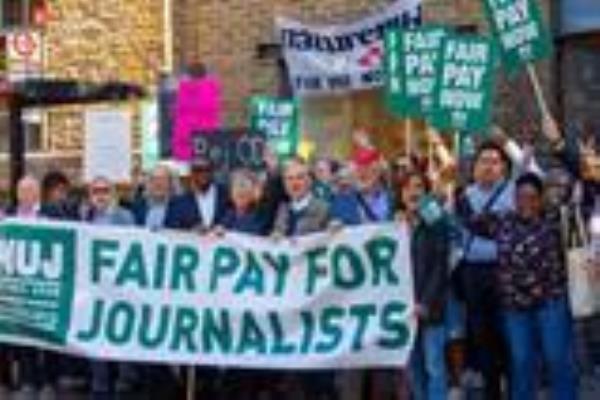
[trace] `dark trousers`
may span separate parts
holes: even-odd
[[[332,371],[305,371],[300,373],[301,384],[303,392],[307,399],[313,399],[317,400],[320,399],[335,400],[338,398],[337,393],[337,389],[335,383],[335,373]]]
[[[11,377],[12,361],[13,363],[12,356],[11,347],[7,345],[3,344],[0,347],[0,385],[6,387],[10,386],[12,381]]]
[[[502,333],[501,316],[496,287],[495,264],[488,264],[466,263],[460,267],[461,271],[462,290],[467,309],[467,362],[483,374],[485,381],[485,398],[491,400],[501,399],[501,378],[506,369],[506,348]]]
[[[59,355],[55,353],[47,351],[43,351],[32,348],[22,347],[18,347],[14,349],[15,359],[18,365],[19,377],[19,386],[25,386],[42,387],[45,385],[55,385],[60,372],[59,359]]]

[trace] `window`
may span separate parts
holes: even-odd
[[[42,115],[41,110],[35,109],[30,110],[25,110],[23,116],[23,127],[25,138],[25,147],[26,151],[32,153],[44,151],[44,139],[41,119]],[[0,109],[0,154],[7,154],[10,150],[10,120],[9,111],[6,109]]]
[[[44,145],[43,141],[42,124],[41,120],[42,118],[42,114],[40,110],[36,109],[32,109],[30,110],[25,110],[23,116],[23,126],[25,137],[25,147],[27,152],[39,152],[43,150]]]
[[[46,9],[46,0],[0,0],[1,5],[0,10],[0,29],[8,29],[21,28],[39,24],[40,20]]]

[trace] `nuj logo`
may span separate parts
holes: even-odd
[[[65,250],[63,244],[59,242],[44,242],[40,240],[25,240],[0,238],[0,276],[29,277],[41,278],[48,280],[57,280],[61,278],[63,269],[63,262],[65,258]]]

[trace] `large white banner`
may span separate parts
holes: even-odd
[[[231,233],[219,239],[186,234],[72,224],[7,220],[0,224],[0,341],[49,348],[94,358],[165,363],[288,369],[303,369],[402,366],[406,364],[414,340],[415,330],[411,268],[409,262],[407,229],[397,225],[376,225],[351,229],[333,235],[325,233],[290,241],[276,241]]]
[[[383,77],[382,62],[384,50],[383,41],[384,33],[387,28],[411,27],[420,24],[421,0],[397,0],[379,12],[352,23],[323,26],[308,25],[292,19],[281,17],[276,18],[277,34],[281,42],[293,89],[297,95],[323,94],[378,87],[383,85]]]

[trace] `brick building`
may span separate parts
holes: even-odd
[[[181,66],[190,60],[199,60],[207,64],[209,68],[223,78],[224,92],[224,104],[227,114],[226,123],[230,125],[243,125],[246,120],[246,103],[249,96],[262,93],[281,94],[285,72],[275,35],[275,16],[292,17],[306,23],[315,25],[348,22],[377,11],[388,4],[390,0],[243,0],[194,2],[182,0],[175,0],[175,49],[177,63]],[[404,147],[404,123],[390,117],[385,111],[378,91],[362,91],[350,95],[313,98],[301,102],[303,118],[302,133],[316,143],[316,148],[323,154],[346,154],[350,132],[357,126],[366,128],[372,133],[379,145],[391,155],[397,155],[400,148]],[[481,12],[478,2],[473,0],[423,0],[424,20],[441,22],[462,26],[477,26],[481,20]]]
[[[4,61],[9,43],[7,39],[12,32],[32,32],[41,37],[43,61],[40,69],[33,71],[31,75],[57,79],[69,79],[92,82],[102,82],[116,80],[129,82],[150,89],[155,83],[163,63],[163,6],[161,0],[104,0],[100,1],[78,0],[13,0],[1,2],[0,17],[3,36],[0,52]],[[40,172],[52,167],[65,168],[76,177],[80,168],[83,131],[83,112],[88,107],[102,107],[103,103],[84,107],[76,105],[30,110],[25,113],[27,140],[27,171]],[[0,118],[0,187],[6,187],[8,169],[6,165],[8,142],[6,109],[2,111]],[[137,103],[128,103],[121,106],[137,111]],[[3,72],[9,76],[11,66],[5,63]]]
[[[308,24],[324,24],[351,21],[384,7],[389,0],[103,0],[22,0],[11,2],[34,5],[40,1],[48,4],[47,22],[40,27],[44,42],[44,75],[52,77],[98,81],[116,79],[140,84],[152,90],[165,58],[165,22],[164,4],[171,4],[173,54],[176,70],[192,62],[201,62],[222,79],[225,123],[229,127],[245,125],[247,120],[246,105],[248,97],[254,94],[280,94],[285,84],[285,69],[277,43],[274,24],[276,16],[292,17]],[[405,138],[403,121],[392,118],[385,112],[378,91],[364,91],[343,96],[314,98],[302,102],[303,114],[302,133],[317,144],[318,151],[324,154],[346,152],[350,133],[356,127],[366,127],[385,151],[394,156],[401,154]],[[598,52],[598,34],[588,32],[558,40],[557,62],[551,60],[538,66],[550,102],[558,113],[568,119],[596,115],[600,102],[597,89],[600,84]],[[34,170],[52,165],[79,167],[82,133],[82,107],[72,106],[44,110],[30,115],[30,165]],[[515,127],[528,120],[536,121],[537,111],[528,79],[524,74],[510,80],[501,78],[497,90],[496,117],[512,133],[517,133]],[[425,22],[439,22],[482,32],[487,31],[479,0],[423,0],[423,13]],[[560,1],[540,0],[549,23],[557,32],[561,14]],[[0,130],[0,153],[6,150],[6,134]],[[135,108],[136,104],[124,105]]]

